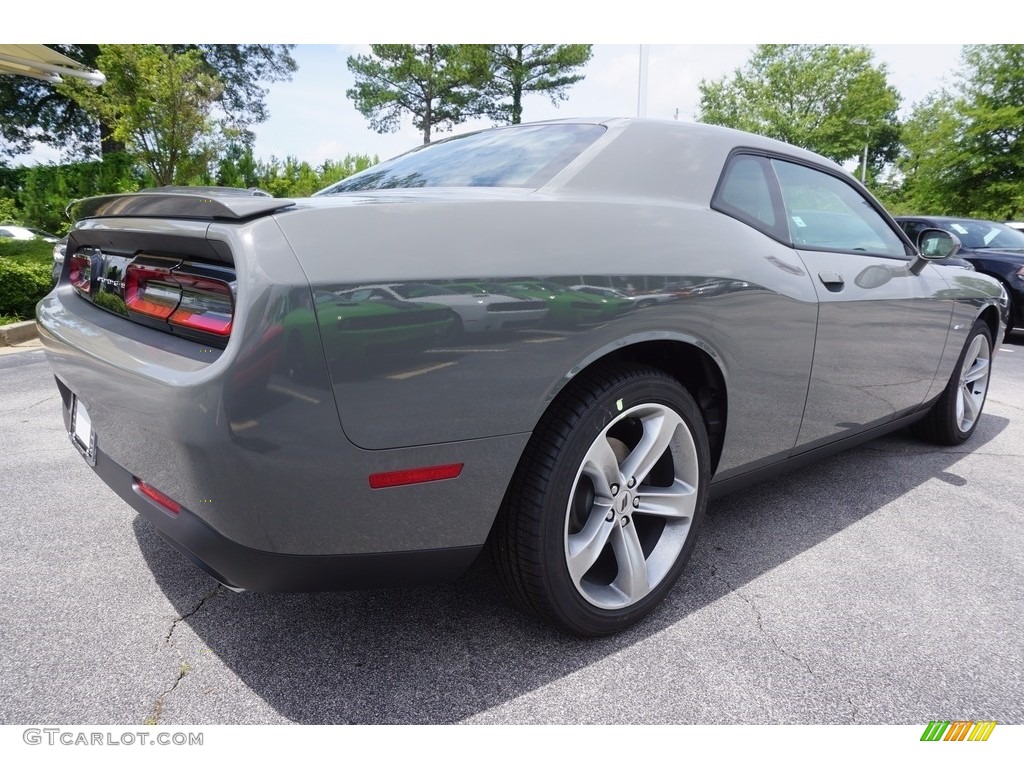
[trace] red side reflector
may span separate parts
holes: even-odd
[[[464,465],[463,463],[388,472],[378,473],[369,476],[369,483],[371,488],[376,489],[448,479],[452,479],[458,477]]]
[[[175,515],[179,514],[181,510],[181,505],[166,495],[135,477],[135,483],[139,492],[162,507],[167,511]]]

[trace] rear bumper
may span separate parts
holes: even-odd
[[[466,570],[482,547],[460,547],[417,551],[351,555],[291,555],[265,551],[245,546],[219,533],[186,508],[173,515],[140,493],[133,475],[99,450],[95,470],[106,484],[154,526],[161,537],[197,566],[218,581],[232,589],[262,592],[301,592],[419,585],[453,580]]]

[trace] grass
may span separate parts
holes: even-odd
[[[2,326],[20,322],[24,319],[18,315],[14,314],[0,314],[0,326]]]

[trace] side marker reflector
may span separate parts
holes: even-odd
[[[428,482],[439,480],[452,479],[458,477],[464,465],[463,463],[454,464],[378,473],[373,474],[369,476],[369,483],[371,488],[376,489]]]
[[[160,506],[173,515],[178,515],[181,510],[181,505],[165,494],[136,478],[135,483],[137,491]]]

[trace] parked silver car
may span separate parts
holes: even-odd
[[[593,636],[614,632],[646,616],[673,586],[692,549],[709,498],[906,425],[938,443],[960,444],[977,428],[1006,311],[1005,295],[991,277],[931,263],[954,248],[954,237],[938,230],[922,233],[922,256],[877,202],[839,166],[807,151],[752,135],[700,124],[616,119],[511,126],[442,140],[376,166],[303,200],[270,199],[238,190],[160,189],[81,202],[58,287],[37,306],[38,324],[61,391],[69,439],[104,481],[198,566],[235,590],[308,590],[417,583],[459,575],[486,547],[513,601],[570,632]],[[713,290],[678,290],[674,300],[571,328],[505,328],[478,345],[432,343],[440,316],[422,295],[404,312],[368,301],[333,313],[313,298],[374,286],[458,284],[508,280],[576,284],[580,276],[609,285],[713,286]],[[381,360],[348,352],[362,329],[379,335],[391,326],[414,341]],[[313,339],[294,360],[287,339]]]

